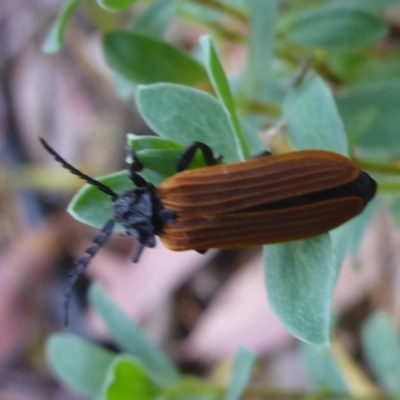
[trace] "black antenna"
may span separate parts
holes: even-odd
[[[63,167],[67,169],[73,174],[84,180],[88,183],[98,188],[98,189],[111,197],[114,202],[117,199],[118,195],[111,189],[105,185],[83,173],[74,167],[66,161],[53,149],[50,146],[43,138],[38,138],[43,146]]]
[[[91,247],[86,250],[86,256],[77,261],[75,269],[70,273],[70,276],[66,283],[64,291],[64,326],[67,327],[69,320],[69,312],[68,314],[70,300],[73,287],[79,277],[85,270],[88,265],[97,252],[106,241],[109,237],[112,232],[115,223],[113,219],[110,219],[104,226],[101,230],[101,234],[95,238]]]

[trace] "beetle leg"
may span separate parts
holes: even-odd
[[[253,159],[257,159],[267,156],[272,156],[273,154],[269,151],[267,150],[262,151],[261,153],[257,154],[250,158]]]
[[[137,244],[134,250],[132,258],[133,263],[137,263],[139,260],[144,249],[144,246],[140,244]]]
[[[199,250],[195,250],[196,252],[200,254],[204,254],[208,249],[203,249]]]
[[[215,158],[212,150],[209,146],[201,142],[194,142],[188,146],[180,156],[178,160],[177,167],[177,173],[186,170],[189,166],[194,157],[196,151],[199,150],[202,152],[205,163],[209,166],[217,164],[218,162],[222,160],[222,156]]]
[[[94,239],[93,244],[90,248],[86,250],[86,254],[84,257],[77,261],[75,269],[71,273],[69,278],[66,283],[64,291],[64,325],[68,327],[68,312],[72,289],[80,275],[84,272],[91,260],[106,241],[109,237],[112,232],[115,223],[113,219],[110,219],[104,226],[101,231],[101,233],[98,237]]]
[[[128,157],[129,155],[132,161],[129,168],[129,177],[136,187],[140,188],[144,188],[148,187],[148,182],[142,177],[137,173],[141,171],[142,171],[144,167],[143,165],[138,159],[136,155],[132,150],[128,148]]]

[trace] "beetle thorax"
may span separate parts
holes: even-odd
[[[143,245],[147,247],[155,247],[154,228],[152,219],[153,217],[153,196],[152,191],[136,189],[124,193],[117,198],[114,204],[114,220],[125,228],[127,234],[135,238]]]

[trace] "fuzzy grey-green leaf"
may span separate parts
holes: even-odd
[[[271,70],[275,45],[276,27],[276,23],[278,15],[278,0],[247,0],[250,13],[249,25],[250,29],[248,43],[248,49],[249,53],[246,68],[244,75],[244,96],[251,101],[266,101],[268,96],[266,96],[267,90],[271,83]]]
[[[175,14],[176,2],[173,0],[156,0],[151,4],[135,19],[131,26],[131,30],[134,32],[149,36],[157,39],[162,37],[165,31]]]
[[[195,141],[203,142],[210,146],[217,156],[222,154],[226,162],[235,162],[240,160],[235,138],[226,112],[220,102],[213,97],[201,91],[179,85],[160,83],[146,86],[140,86],[137,93],[137,103],[140,113],[148,125],[161,137],[178,142],[186,146]]]
[[[207,81],[207,76],[205,70],[199,63],[177,48],[167,43],[150,37],[135,33],[126,31],[113,31],[106,34],[103,39],[103,50],[107,64],[115,71],[134,83],[143,84],[158,82],[170,82],[190,85],[200,81]]]
[[[97,0],[98,5],[108,11],[113,12],[119,12],[127,9],[133,5],[137,0]]]
[[[250,381],[254,363],[255,359],[254,354],[247,349],[242,346],[238,351],[235,359],[231,376],[230,381],[225,398],[225,400],[238,400],[242,399],[243,394]]]
[[[385,37],[388,31],[383,19],[372,13],[357,7],[341,6],[340,5],[335,7],[331,6],[322,7],[308,12],[293,21],[288,28],[288,40],[294,43],[306,46],[331,48],[332,47],[357,47],[373,43]]]
[[[68,22],[81,0],[68,0],[65,4],[59,14],[50,31],[47,36],[43,45],[43,51],[47,53],[53,53],[57,52],[61,49],[63,42],[64,32]]]
[[[227,111],[234,135],[238,152],[241,156],[241,161],[250,158],[250,151],[249,149],[242,131],[238,116],[236,110],[234,99],[230,89],[228,80],[222,67],[221,63],[211,36],[206,36],[201,37],[200,42],[201,45],[205,54],[205,62],[207,73],[215,91]]]
[[[296,150],[313,149],[323,149],[339,153],[348,156],[348,151],[347,140],[344,126],[338,111],[332,94],[325,82],[316,73],[308,73],[299,85],[293,88],[286,97],[283,106],[283,116],[287,126],[286,131],[293,146]]]
[[[355,119],[359,118],[360,114],[367,112],[374,115],[374,117],[369,124],[364,126],[365,132],[359,133],[359,138],[356,142],[357,146],[367,149],[375,150],[384,150],[396,155],[400,155],[400,145],[398,127],[400,124],[400,114],[398,111],[398,105],[400,101],[400,82],[375,86],[351,91],[337,98],[338,107],[342,117],[349,130],[354,125]]]
[[[302,356],[308,376],[313,386],[316,391],[326,391],[327,389],[332,393],[344,395],[349,395],[349,391],[345,382],[342,376],[339,368],[331,354],[328,346],[319,346],[307,344],[303,344],[301,349]]]
[[[92,306],[101,316],[106,324],[110,334],[120,347],[134,356],[149,370],[157,382],[163,385],[168,385],[175,381],[179,378],[179,374],[172,363],[147,337],[137,325],[126,317],[115,305],[100,286],[94,284],[89,291],[89,301]]]
[[[284,245],[270,245],[264,247],[265,278],[268,296],[271,308],[288,331],[301,340],[313,344],[330,344],[330,318],[331,298],[337,274],[333,252],[329,235],[325,234],[310,239],[288,243]]]
[[[63,383],[76,392],[94,398],[98,397],[101,392],[102,385],[106,377],[107,371],[115,355],[111,352],[88,342],[70,333],[59,333],[51,335],[46,344],[46,357],[49,365],[56,375]]]
[[[71,201],[68,206],[68,211],[73,217],[79,221],[98,228],[103,227],[108,220],[113,216],[114,205],[110,197],[100,191],[92,185],[86,184],[77,192]],[[120,194],[128,190],[133,190],[133,183],[129,180],[127,171],[120,171],[97,179],[102,183],[109,187],[117,193]],[[118,227],[114,230],[121,232],[123,231],[122,227]]]
[[[397,395],[400,393],[400,338],[395,326],[393,319],[385,311],[380,311],[371,316],[365,324],[362,333],[362,343],[365,355],[369,365],[380,382],[390,394]]]

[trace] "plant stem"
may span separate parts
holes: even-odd
[[[360,169],[365,170],[372,172],[386,174],[391,174],[398,175],[400,178],[400,166],[397,165],[383,164],[376,162],[361,160],[353,157],[353,160],[357,165]]]
[[[275,390],[269,388],[261,387],[250,387],[244,391],[243,399],[260,400],[391,400],[391,399],[395,400],[395,397],[389,396],[385,394],[380,394],[368,397],[356,397],[349,395],[330,393],[311,393],[291,392],[287,392]]]
[[[194,0],[194,2],[214,9],[222,12],[242,22],[247,23],[248,21],[248,16],[244,13],[236,8],[227,5],[216,0]]]

